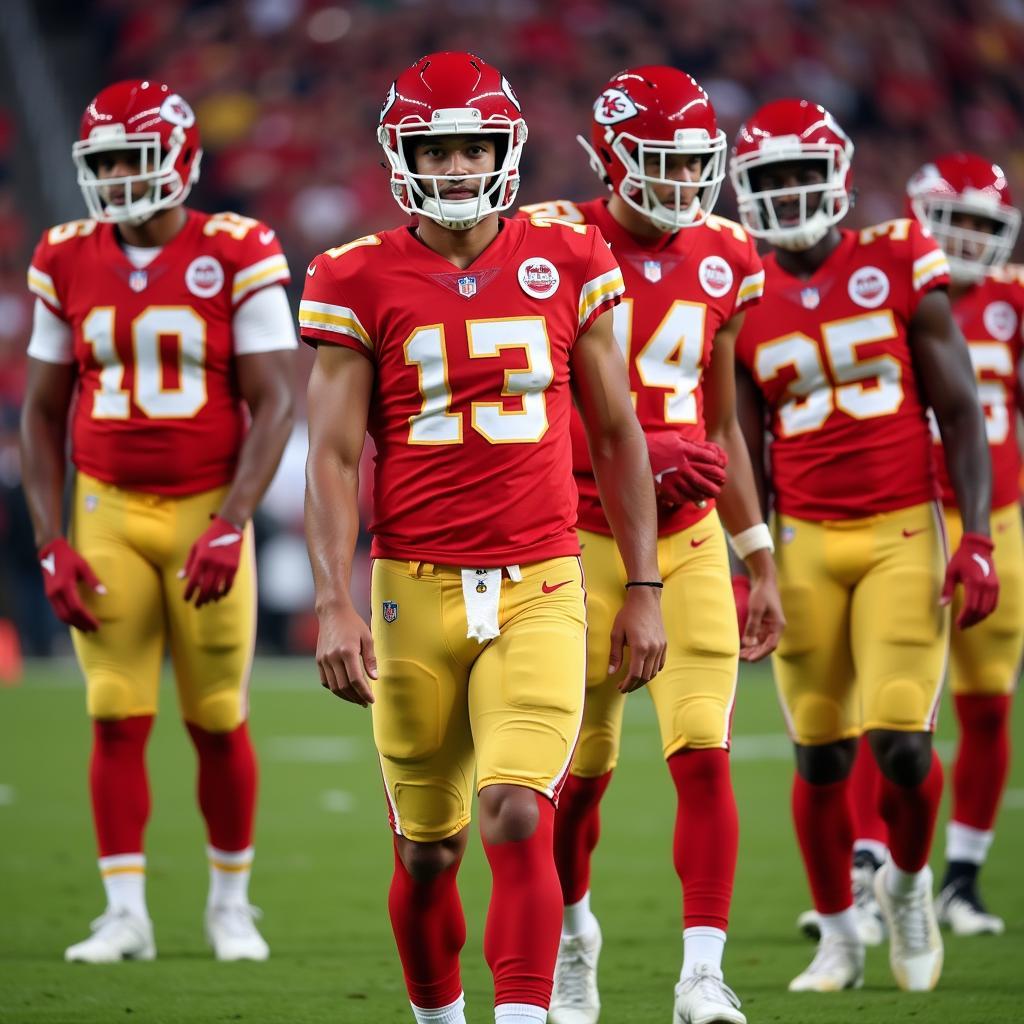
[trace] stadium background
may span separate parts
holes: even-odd
[[[190,202],[205,210],[232,210],[266,220],[281,236],[294,274],[322,249],[399,222],[374,134],[379,105],[393,76],[419,55],[435,49],[474,49],[505,72],[522,99],[531,134],[525,153],[521,202],[589,197],[600,190],[574,135],[587,129],[590,103],[607,77],[628,64],[669,63],[691,72],[708,90],[728,136],[760,102],[788,95],[812,97],[830,109],[855,142],[854,178],[859,199],[847,223],[858,227],[902,214],[904,181],[930,154],[970,147],[1004,164],[1016,196],[1024,198],[1024,0],[938,0],[928,5],[887,0],[732,0],[727,4],[688,0],[362,0],[5,0],[0,29],[0,384],[0,619],[14,620],[26,653],[39,655],[66,649],[66,637],[43,600],[19,480],[16,432],[32,304],[24,286],[25,267],[42,228],[85,215],[69,155],[82,108],[101,86],[125,76],[162,78],[194,104],[205,148],[201,179]],[[307,652],[314,640],[310,584],[301,537],[303,434],[301,423],[258,522],[261,570],[261,647],[274,652]],[[727,184],[717,210],[732,217],[735,201]],[[311,356],[303,351],[296,386],[301,395]]]

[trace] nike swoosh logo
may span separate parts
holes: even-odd
[[[542,591],[546,594],[552,593],[571,582],[572,581],[564,581],[550,586],[545,580],[542,584]]]
[[[222,535],[213,539],[209,543],[209,547],[225,547],[237,543],[242,539],[242,535],[238,533],[231,533]]]
[[[971,557],[980,567],[986,579],[990,574],[990,567],[988,562],[981,556],[974,552]]]
[[[910,538],[926,531],[928,527],[914,530],[909,530],[905,528],[902,531],[902,536],[905,538]]]
[[[698,540],[699,539],[691,538],[690,544],[692,548],[697,548],[703,545],[706,541],[710,539],[711,535],[708,535]]]
[[[55,576],[55,555],[52,553],[39,561],[41,566],[50,576]]]
[[[307,276],[311,277],[315,275],[316,269],[316,264],[311,264],[307,269]]]
[[[275,238],[275,231],[272,229],[260,232],[259,237],[260,242],[265,245],[269,244]]]

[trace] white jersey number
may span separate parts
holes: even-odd
[[[82,322],[83,340],[92,347],[94,357],[101,368],[99,375],[100,389],[94,393],[92,416],[96,419],[127,419],[130,413],[130,399],[148,418],[163,419],[193,418],[207,402],[206,371],[206,323],[192,307],[174,306],[150,306],[134,319],[131,328],[134,375],[132,393],[124,389],[125,364],[119,357],[115,342],[115,309],[111,307],[94,307]],[[170,339],[176,362],[176,382],[169,387],[165,378],[166,369],[161,350],[162,339]]]

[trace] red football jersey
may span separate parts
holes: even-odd
[[[343,345],[365,354],[377,367],[368,428],[376,445],[372,555],[377,557],[413,558],[468,567],[492,567],[578,553],[570,436],[570,358],[574,344],[600,314],[617,304],[624,288],[619,268],[597,229],[502,219],[499,235],[468,269],[462,271],[422,243],[409,226],[367,236],[318,256],[308,268],[299,320],[302,337],[311,342]]]
[[[765,258],[765,299],[748,314],[737,344],[737,354],[761,389],[770,412],[772,478],[777,509],[785,514],[812,520],[859,518],[932,500],[937,496],[929,431],[915,381],[907,330],[922,295],[950,281],[946,256],[915,221],[899,219],[860,231],[842,231],[842,241],[816,273],[806,279],[794,278],[780,268],[774,254]]]
[[[973,287],[953,303],[954,316],[966,339],[977,380],[979,398],[985,414],[987,438],[992,459],[992,508],[1001,508],[1019,501],[1018,483],[1021,471],[1021,459],[1016,433],[1017,412],[1024,410],[1018,371],[1024,351],[1021,328],[1024,321],[1024,267],[1009,266],[993,272],[985,281]],[[956,507],[955,495],[941,453],[937,450],[937,466],[944,504]]]
[[[28,288],[71,327],[78,378],[72,425],[72,460],[81,471],[108,483],[130,489],[169,495],[198,493],[230,482],[248,422],[234,375],[233,315],[241,303],[264,287],[288,283],[288,266],[274,233],[260,222],[229,213],[211,215],[189,210],[186,224],[145,269],[135,269],[119,244],[115,226],[86,219],[57,226],[42,235],[28,272]]]
[[[524,207],[520,212],[530,217],[596,225],[610,245],[622,269],[627,294],[615,312],[615,334],[629,368],[630,388],[644,433],[676,432],[690,441],[706,439],[701,378],[710,360],[714,336],[726,320],[760,300],[765,275],[754,242],[738,224],[712,215],[703,226],[678,231],[654,241],[637,239],[616,222],[603,198],[577,204],[563,200]],[[602,507],[581,419],[574,408],[572,424],[574,471],[580,496],[578,525],[585,530],[611,535]],[[715,504],[711,501],[702,509],[691,503],[669,512],[659,512],[659,535],[682,531],[708,514]]]

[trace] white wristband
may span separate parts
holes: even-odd
[[[741,559],[745,559],[754,552],[765,549],[772,553],[774,552],[774,546],[770,530],[766,524],[760,523],[745,530],[734,536],[727,535],[729,543],[735,555]]]

